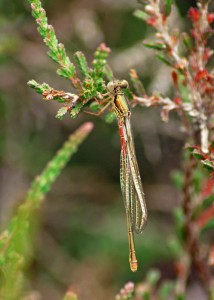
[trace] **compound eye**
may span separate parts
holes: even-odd
[[[113,82],[109,82],[107,85],[107,87],[108,91],[113,92],[115,87],[114,83]]]
[[[126,80],[122,80],[120,83],[120,87],[123,88],[127,88],[128,86],[128,82]]]

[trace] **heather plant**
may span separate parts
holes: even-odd
[[[159,106],[161,119],[165,122],[170,122],[170,111],[176,113],[180,121],[180,127],[185,136],[182,158],[182,171],[174,171],[172,178],[181,195],[180,205],[174,212],[176,235],[169,245],[175,253],[174,265],[176,276],[173,280],[162,280],[160,271],[150,270],[144,281],[138,284],[127,283],[115,299],[144,299],[175,299],[179,300],[186,299],[189,283],[193,278],[198,280],[205,291],[207,299],[214,300],[214,281],[211,270],[214,264],[214,252],[210,236],[214,225],[214,211],[213,207],[214,199],[214,151],[213,128],[214,108],[213,103],[214,85],[214,75],[209,62],[213,52],[209,46],[210,38],[213,33],[211,25],[214,20],[214,14],[208,11],[210,1],[201,0],[197,1],[197,7],[189,8],[188,17],[192,25],[188,32],[179,32],[179,28],[171,28],[169,24],[171,13],[174,4],[172,0],[145,0],[140,2],[143,7],[135,12],[135,16],[139,18],[155,31],[154,40],[144,42],[145,47],[150,48],[161,62],[167,66],[171,75],[173,90],[171,97],[156,92],[149,96],[135,69],[130,70],[130,86],[124,91],[132,107],[137,105],[150,109]],[[103,100],[108,92],[107,87],[108,82],[116,78],[107,62],[110,50],[105,44],[101,44],[94,53],[94,58],[91,64],[88,63],[83,53],[79,51],[75,53],[72,61],[67,55],[64,45],[58,42],[54,29],[48,22],[47,16],[39,0],[29,0],[33,16],[36,20],[39,32],[49,50],[48,54],[59,66],[57,74],[69,80],[73,86],[73,92],[68,92],[54,89],[46,83],[41,84],[31,79],[28,84],[48,102],[56,101],[62,104],[56,115],[60,120],[67,114],[74,118],[83,111],[98,113],[103,110]],[[12,243],[7,235],[2,235],[3,263],[6,256],[9,264],[11,262],[5,252]],[[115,116],[111,111],[104,116],[106,122],[112,122]],[[72,291],[68,291],[64,299],[78,299]],[[21,260],[26,260],[24,251],[21,247]],[[18,274],[16,268],[11,276]],[[5,277],[9,283],[11,277]]]
[[[75,133],[71,134],[60,150],[56,154],[43,171],[40,176],[36,177],[31,186],[24,202],[19,207],[16,214],[9,223],[8,228],[0,235],[0,268],[1,272],[0,293],[1,299],[20,299],[23,297],[26,280],[24,272],[27,268],[29,262],[31,258],[32,254],[33,239],[36,228],[37,213],[44,199],[46,194],[51,188],[53,184],[71,157],[77,150],[79,146],[84,140],[93,128],[93,124],[88,122],[82,125]],[[68,295],[66,299],[75,299]]]

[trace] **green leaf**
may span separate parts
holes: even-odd
[[[46,83],[39,84],[39,83],[34,80],[31,80],[26,83],[32,88],[35,89],[37,93],[42,94],[43,94],[44,91],[48,91],[53,89]]]
[[[194,185],[195,193],[199,193],[201,190],[201,184],[203,180],[204,176],[203,171],[202,173],[201,169],[196,169],[193,175],[193,181]]]
[[[86,137],[89,134],[93,127],[93,123],[85,123],[71,135],[70,136],[67,142],[63,145],[62,149],[59,150],[51,162],[49,162],[47,166],[41,175],[41,176],[36,178],[32,185],[32,187],[28,194],[28,197],[27,201],[32,201],[33,198],[34,200],[34,195],[37,195],[38,191],[40,194],[40,189],[42,186],[46,186],[47,190],[49,190],[53,182],[58,174],[68,161],[70,159],[71,155],[75,153],[76,152],[79,145]],[[37,197],[34,201],[38,201]]]
[[[59,76],[64,77],[68,79],[70,79],[74,77],[75,75],[75,69],[74,65],[72,65],[68,68],[69,67],[64,68],[64,67],[57,69],[57,71],[56,71]]]
[[[190,101],[190,94],[191,94],[186,84],[185,83],[185,76],[182,74],[184,73],[178,72],[178,87],[180,95],[180,96],[183,100],[185,102],[189,103]],[[190,146],[189,148],[191,148]]]
[[[161,54],[157,54],[156,57],[164,63],[169,66],[172,66],[172,62],[171,64],[170,60],[167,60],[169,59],[165,57],[167,56]]]
[[[151,295],[149,291],[144,291],[142,296],[142,300],[150,300],[151,299]]]
[[[155,43],[151,42],[149,43],[145,42],[143,43],[145,47],[152,49],[154,49],[160,51],[166,49],[166,45],[161,43]]]
[[[195,147],[191,145],[189,145],[185,148],[191,153],[194,151]]]
[[[172,6],[173,0],[165,0],[165,9],[164,14],[165,16],[169,16],[171,12],[171,8]]]
[[[178,238],[179,236],[180,241],[183,241],[185,236],[184,227],[185,217],[183,212],[181,208],[176,208],[174,211],[174,215],[176,226],[176,230]]]
[[[60,119],[61,121],[65,115],[68,111],[66,107],[61,107],[58,111],[56,115],[56,118]]]
[[[203,160],[202,163],[204,167],[205,168],[209,170],[210,171],[214,171],[214,162],[211,161],[207,159],[205,160]]]
[[[171,174],[171,178],[173,182],[173,183],[176,187],[177,189],[182,190],[184,183],[184,176],[183,172],[182,172],[178,170],[174,170],[176,171],[172,171]]]
[[[81,51],[77,51],[74,55],[74,58],[77,64],[80,71],[84,77],[84,78],[89,76],[89,70],[87,62],[85,56]]]
[[[173,237],[169,239],[167,244],[170,250],[176,258],[177,257],[181,257],[182,253],[183,253],[183,249],[181,244],[177,237]]]
[[[159,280],[161,276],[160,271],[155,269],[151,270],[150,270],[147,275],[146,278],[146,282],[150,283],[148,284],[151,285],[152,287],[156,287],[155,286]]]
[[[90,110],[95,111],[97,111],[100,107],[99,103],[95,101],[93,101],[89,106]]]
[[[182,39],[184,46],[185,44],[186,49],[190,51],[191,50],[192,50],[194,46],[192,38],[186,33],[183,33],[182,37],[184,38]]]
[[[170,294],[172,294],[173,291],[175,287],[175,283],[171,281],[167,281],[165,282],[160,286],[158,294],[159,294],[160,298],[164,300],[169,298]]]
[[[109,65],[106,65],[106,66],[104,71],[106,76],[108,80],[109,81],[113,81],[114,79],[113,71],[112,70]]]
[[[137,10],[134,12],[134,16],[144,21],[147,21],[149,17],[149,15],[143,11],[141,10]]]
[[[53,26],[48,24],[48,19],[47,19],[45,10],[42,7],[41,1],[37,0],[27,0],[31,3],[32,13],[33,17],[35,18],[38,25],[37,29],[40,34],[43,38],[44,42],[49,49],[49,51],[48,55],[56,62],[61,66],[61,71],[57,71],[60,75],[61,76],[71,79],[75,74],[75,68],[73,64],[67,55],[63,44],[58,42]],[[62,70],[63,68],[64,72]]]
[[[214,217],[211,219],[210,219],[202,229],[201,232],[201,234],[203,234],[209,230],[212,229],[214,229]]]
[[[115,120],[116,116],[114,112],[108,112],[105,116],[104,118],[107,124],[108,122],[109,124],[113,122]]]
[[[214,194],[213,194],[209,196],[202,201],[202,203],[201,203],[194,209],[193,214],[194,218],[197,218],[199,215],[201,213],[206,209],[212,205],[214,204]]]
[[[141,96],[146,94],[143,84],[140,80],[137,73],[135,69],[131,69],[129,73],[131,80],[134,86],[135,91],[139,97],[140,96]]]
[[[90,73],[95,82],[95,86],[99,85],[100,87],[100,93],[103,89],[103,83],[104,75],[106,75],[109,80],[114,77],[112,71],[108,65],[107,64],[107,59],[109,55],[110,51],[110,48],[109,48],[103,43],[99,45],[94,54],[94,58],[92,62],[93,68],[93,69]]]
[[[76,118],[77,116],[80,112],[84,105],[82,102],[78,102],[72,109],[69,113],[69,114],[72,118]]]
[[[201,160],[205,157],[204,156],[201,152],[196,149],[194,149],[192,153],[194,157],[200,160]]]
[[[124,91],[125,96],[129,99],[127,100],[133,100],[133,95],[129,88],[125,88]]]
[[[206,209],[207,208],[213,204],[214,204],[214,194],[211,195],[205,199],[203,200],[201,208],[202,208],[202,210]]]
[[[183,294],[177,294],[176,296],[176,300],[185,300],[186,298],[187,297]]]
[[[64,300],[78,300],[78,299],[77,295],[72,292],[73,291],[68,291],[63,299]]]

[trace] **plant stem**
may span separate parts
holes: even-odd
[[[185,178],[184,180],[185,184],[184,185],[183,192],[182,209],[185,217],[184,228],[185,237],[184,240],[184,245],[190,260],[190,272],[197,275],[204,287],[207,293],[210,294],[211,282],[210,272],[206,263],[198,240],[199,236],[199,232],[197,226],[192,217],[193,197],[193,175],[196,168],[196,162],[193,156],[190,155],[187,162],[184,173]]]

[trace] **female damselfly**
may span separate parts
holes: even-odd
[[[129,257],[130,267],[132,271],[136,271],[138,266],[135,250],[134,239],[133,233],[141,233],[143,230],[147,220],[147,213],[145,199],[143,190],[136,156],[130,120],[131,114],[123,89],[128,88],[128,82],[124,80],[121,81],[115,80],[108,83],[107,88],[108,92],[105,94],[99,94],[94,100],[98,101],[99,104],[103,106],[98,113],[94,113],[86,111],[88,114],[99,115],[111,104],[117,118],[120,136],[121,148],[121,159],[120,176],[121,188],[126,211],[128,231],[129,249]],[[67,100],[70,104],[66,106],[66,110],[69,111],[74,107],[80,98],[76,95],[55,90],[50,90],[43,92],[44,99],[49,100],[55,97],[60,97]]]
[[[111,103],[117,118],[120,136],[121,148],[120,180],[122,193],[126,211],[128,232],[129,250],[129,261],[131,270],[136,272],[138,265],[135,250],[133,231],[140,234],[143,230],[147,220],[147,212],[144,194],[141,181],[138,165],[136,157],[133,137],[130,120],[131,114],[123,89],[128,88],[128,82],[124,80],[120,81],[115,79],[115,81],[109,82],[107,86],[108,92],[107,94],[112,100],[107,102],[102,111]]]

